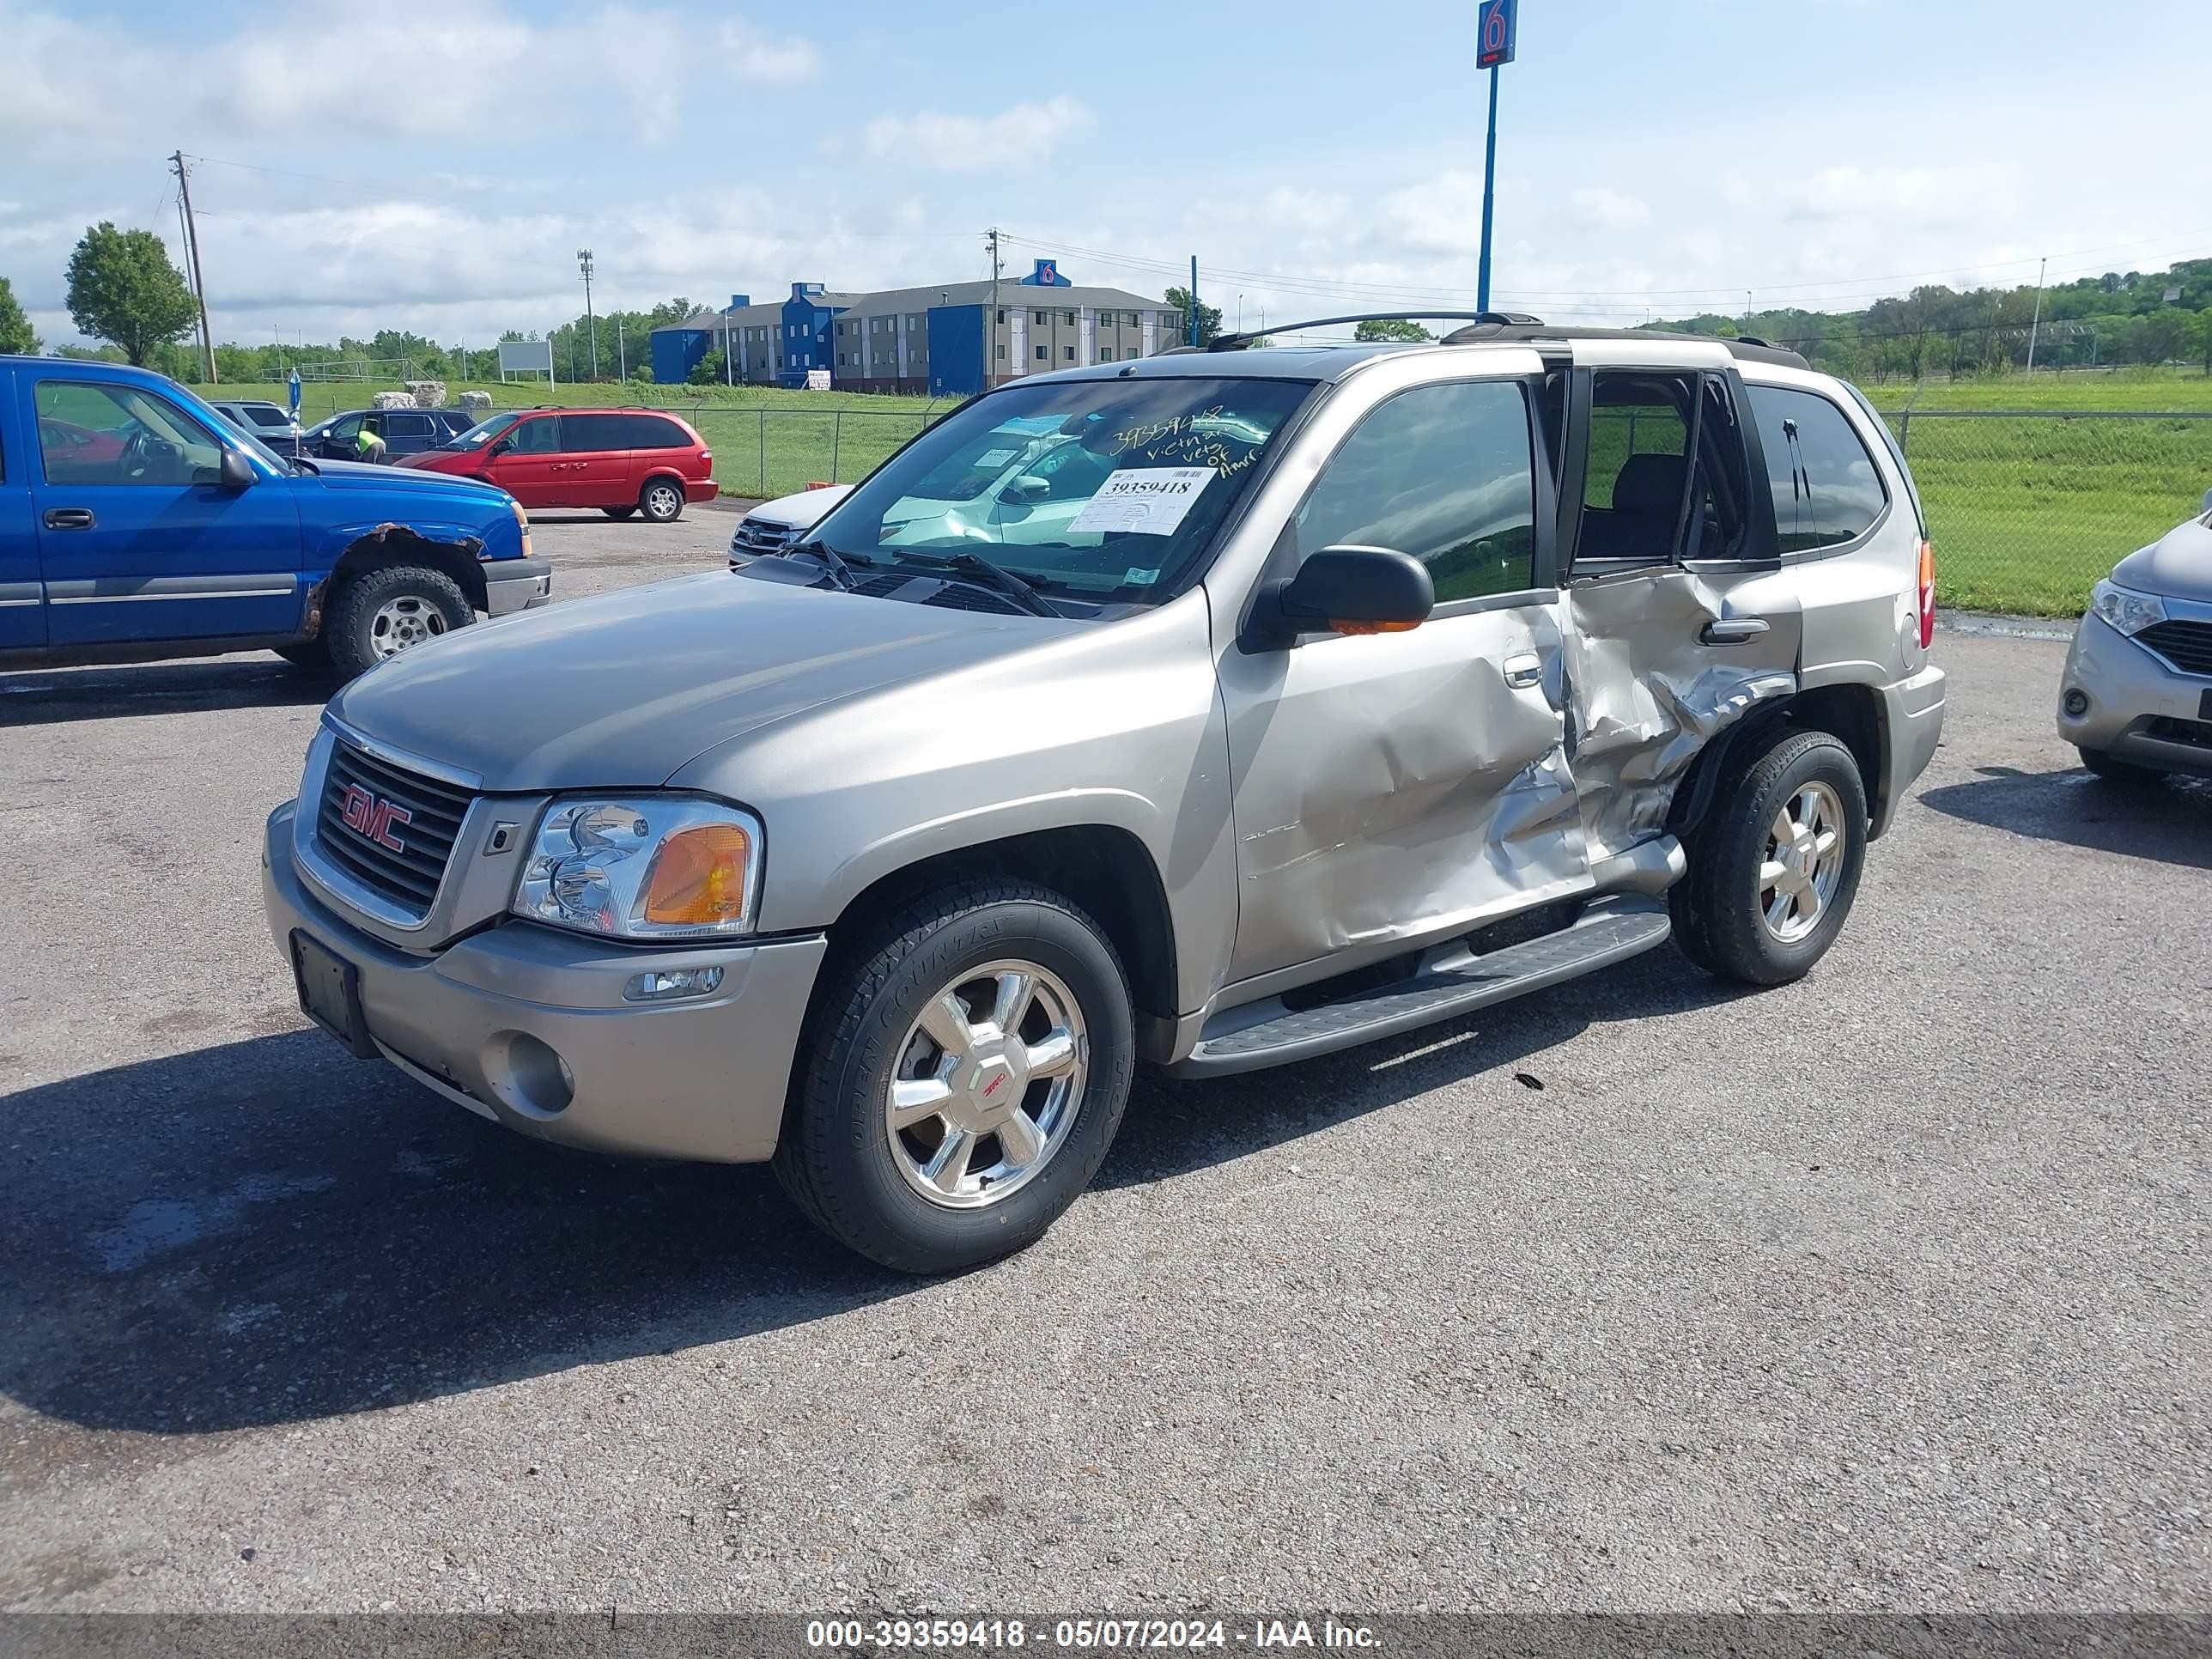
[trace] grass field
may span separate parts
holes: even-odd
[[[2145,419],[2154,414],[2212,415],[2212,379],[2194,371],[2147,370],[2104,374],[2077,371],[1924,386],[1869,386],[1869,398],[1905,438],[1906,453],[1928,512],[1944,606],[2051,616],[2075,615],[2085,605],[2090,585],[2117,560],[2197,511],[2212,480],[2212,419]],[[753,496],[787,494],[815,481],[854,481],[953,404],[951,400],[767,388],[491,383],[464,388],[489,392],[495,407],[634,403],[673,409],[695,423],[714,452],[715,477],[725,494]],[[349,383],[305,386],[302,415],[309,421],[365,403],[371,387]],[[219,396],[284,400],[281,385],[224,386]]]

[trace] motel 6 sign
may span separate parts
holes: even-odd
[[[1491,69],[1515,61],[1517,18],[1517,0],[1480,0],[1478,34],[1478,68]]]

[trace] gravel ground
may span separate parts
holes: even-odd
[[[857,1264],[803,1225],[764,1171],[603,1164],[507,1136],[304,1027],[257,897],[260,820],[292,792],[317,703],[272,658],[0,677],[0,826],[9,862],[0,1013],[0,1606],[47,1608],[915,1607],[1000,1613],[1260,1608],[2210,1607],[2204,1085],[2212,1066],[2212,788],[2177,785],[2132,801],[2086,778],[2050,730],[2058,644],[1952,634],[1948,741],[1881,845],[1842,943],[1806,983],[1751,996],[1702,978],[1670,950],[1516,1006],[1292,1070],[1210,1085],[1145,1082],[1097,1188],[1025,1256],[951,1281],[917,1285]],[[544,521],[562,597],[716,563],[732,519],[701,510],[673,530]]]

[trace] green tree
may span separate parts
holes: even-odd
[[[1407,342],[1419,343],[1433,341],[1436,337],[1424,326],[1406,319],[1367,319],[1355,325],[1353,338],[1360,342]]]
[[[1164,301],[1181,313],[1182,319],[1178,333],[1181,343],[1190,342],[1189,319],[1191,315],[1192,296],[1186,288],[1170,286],[1164,294]],[[1197,343],[1209,343],[1221,333],[1222,312],[1218,308],[1200,303],[1197,308],[1198,324]]]
[[[87,337],[110,341],[122,348],[131,364],[143,366],[155,346],[179,338],[191,330],[197,313],[193,298],[159,238],[145,230],[120,231],[108,221],[89,228],[73,252],[67,270],[67,304],[74,325]]]
[[[0,276],[0,354],[34,355],[41,349],[41,343],[33,330],[22,308],[14,295],[9,279]]]
[[[724,352],[719,347],[709,349],[692,368],[687,376],[688,382],[694,385],[719,385],[724,383],[726,369]]]

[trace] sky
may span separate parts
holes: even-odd
[[[0,104],[0,264],[49,346],[76,341],[63,300],[70,246],[96,221],[155,230],[182,258],[170,151],[187,154],[215,336],[246,343],[408,328],[452,346],[552,327],[581,313],[576,249],[593,249],[596,308],[781,296],[799,279],[850,290],[988,277],[987,228],[1000,228],[1010,275],[1049,253],[1072,279],[1156,295],[1199,258],[1200,296],[1248,327],[1353,311],[1473,307],[1480,232],[1486,80],[1474,66],[1474,0],[1402,0],[1373,9],[1306,0],[1231,9],[1125,0],[1098,7],[844,0],[835,7],[538,3],[271,10],[266,6],[0,3],[0,36],[15,58]],[[1502,71],[1492,304],[1558,319],[1613,322],[1791,305],[1849,309],[1919,283],[2027,283],[2046,256],[2053,282],[2212,254],[2212,153],[2172,119],[2203,103],[2201,62],[2154,46],[2193,38],[2198,0],[2110,0],[2094,15],[2048,0],[1522,0],[1518,61]]]

